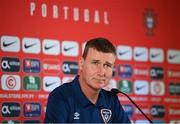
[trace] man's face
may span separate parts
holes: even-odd
[[[98,90],[106,86],[109,82],[112,76],[113,68],[115,62],[115,58],[114,54],[110,53],[106,53],[100,52],[93,48],[89,48],[88,53],[85,60],[83,57],[79,62],[80,75],[83,83],[89,87],[94,89],[97,90]]]

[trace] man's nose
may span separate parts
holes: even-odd
[[[99,65],[98,68],[98,74],[101,76],[105,76],[105,69],[103,65]]]

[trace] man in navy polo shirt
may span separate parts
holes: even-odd
[[[124,111],[119,101],[117,96],[111,92],[103,89],[102,88],[108,85],[110,79],[111,79],[116,57],[116,50],[112,43],[108,40],[103,38],[96,38],[87,42],[84,51],[83,55],[79,61],[79,75],[75,77],[75,79],[70,83],[66,83],[58,87],[49,94],[47,108],[44,122],[47,123],[131,123],[127,115]]]

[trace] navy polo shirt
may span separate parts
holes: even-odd
[[[45,118],[44,122],[47,123],[105,123],[103,122],[110,123],[130,123],[129,119],[127,115],[120,104],[117,96],[111,92],[102,89],[100,92],[96,105],[89,101],[82,91],[80,87],[79,81],[79,77],[78,76],[70,83],[66,83],[58,87],[49,94],[48,101]]]

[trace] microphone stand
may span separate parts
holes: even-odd
[[[127,94],[116,89],[111,89],[112,92],[120,93],[126,96],[138,109],[146,118],[151,124],[153,124],[152,120],[150,120],[150,118],[139,108],[136,104]]]

